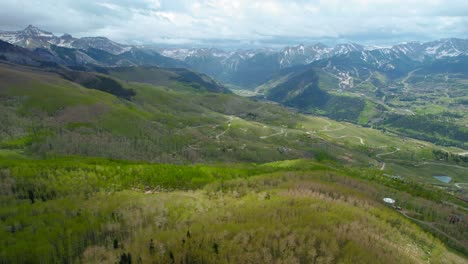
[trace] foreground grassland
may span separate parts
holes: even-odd
[[[1,230],[0,241],[0,263],[56,262],[109,263],[129,261],[148,263],[337,263],[463,263],[467,248],[466,223],[449,224],[446,218],[453,213],[467,215],[461,210],[444,208],[438,200],[455,200],[445,193],[415,184],[389,179],[376,170],[348,170],[331,161],[296,160],[263,164],[211,165],[184,166],[137,163],[88,158],[59,158],[47,160],[33,160],[4,153],[0,161],[0,209]],[[380,200],[388,196],[395,198],[403,209],[398,211],[384,205]],[[442,241],[461,252],[450,252]],[[445,234],[437,234],[437,229]]]

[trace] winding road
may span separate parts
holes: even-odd
[[[319,130],[319,132],[331,132],[340,131],[346,128],[346,126],[339,124],[341,127],[334,129],[329,129],[332,124],[330,121],[326,120],[325,120],[327,123],[328,124],[324,126],[322,130]],[[365,143],[364,139],[358,136],[347,135],[339,136],[335,136],[327,135],[328,137],[336,139],[349,138],[355,138],[359,140],[361,145],[365,145]]]
[[[281,129],[281,131],[277,133],[272,134],[267,136],[261,136],[260,139],[264,139],[275,136],[285,134],[285,130],[283,129]]]
[[[365,145],[365,142],[363,138],[356,136],[347,135],[335,137],[330,135],[327,135],[327,136],[335,139],[350,138],[354,138],[359,139],[361,145]]]
[[[324,126],[322,130],[319,130],[319,132],[331,132],[343,130],[343,129],[347,127],[341,124],[338,124],[342,127],[339,128],[330,130],[329,127],[332,126],[332,123],[327,120],[325,120],[327,123],[328,124]]]
[[[386,164],[384,161],[380,169],[382,172],[385,168]]]
[[[377,154],[376,157],[378,158],[382,156],[389,155],[393,154],[401,150],[398,148],[394,151],[385,153]],[[386,166],[386,162],[383,162],[381,167],[380,170],[382,171],[384,170]]]
[[[419,167],[419,166],[430,165],[434,165],[450,167],[462,169],[468,170],[468,167],[465,167],[457,165],[445,164],[430,162],[425,162],[418,164],[414,164],[414,166]]]
[[[454,184],[457,188],[461,189],[465,189],[460,185],[468,185],[468,183],[456,183]]]
[[[228,128],[222,132],[215,136],[216,140],[220,141],[220,137],[224,135],[231,127],[231,123],[230,122],[235,119],[236,119],[236,117],[230,116],[228,116],[228,118],[229,120],[225,122],[228,124]]]
[[[395,153],[401,150],[402,149],[396,148],[397,149],[391,152],[384,153],[378,154],[375,156],[378,158],[382,156],[390,155]]]
[[[404,85],[404,89],[407,90],[408,90],[409,84],[407,82],[408,79],[411,78],[414,73],[422,69],[419,69],[421,68],[417,69],[416,69],[408,73],[408,75],[400,82]]]

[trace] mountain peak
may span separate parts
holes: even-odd
[[[38,28],[30,24],[23,30],[27,31],[26,30],[38,29]]]
[[[37,27],[30,24],[31,25],[29,25],[22,31],[27,32],[41,32],[42,30]]]
[[[43,37],[53,37],[55,36],[51,33],[46,31],[44,31],[32,25],[28,25],[22,32],[22,33],[30,36]]]

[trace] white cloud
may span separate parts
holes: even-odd
[[[190,41],[200,41],[218,39],[227,39],[245,41],[272,41],[289,39],[293,42],[299,39],[311,39],[332,38],[347,39],[355,41],[369,41],[382,42],[395,40],[432,39],[446,37],[468,37],[468,2],[461,0],[446,1],[440,0],[272,0],[113,0],[68,0],[54,1],[20,0],[16,1],[4,0],[0,12],[0,24],[7,29],[18,28],[33,24],[55,32],[67,32],[79,35],[104,35],[117,41],[142,42],[161,41],[165,42]]]

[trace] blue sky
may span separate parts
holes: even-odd
[[[285,1],[277,0],[123,0],[24,0],[15,1],[2,0],[0,11],[0,25],[2,30],[17,30],[32,24],[55,33],[69,33],[76,36],[105,36],[117,41],[127,43],[148,43],[220,45],[230,44],[237,45],[281,45],[318,42],[355,42],[369,44],[386,44],[414,40],[424,41],[449,37],[468,38],[468,0],[403,0],[289,0]]]

